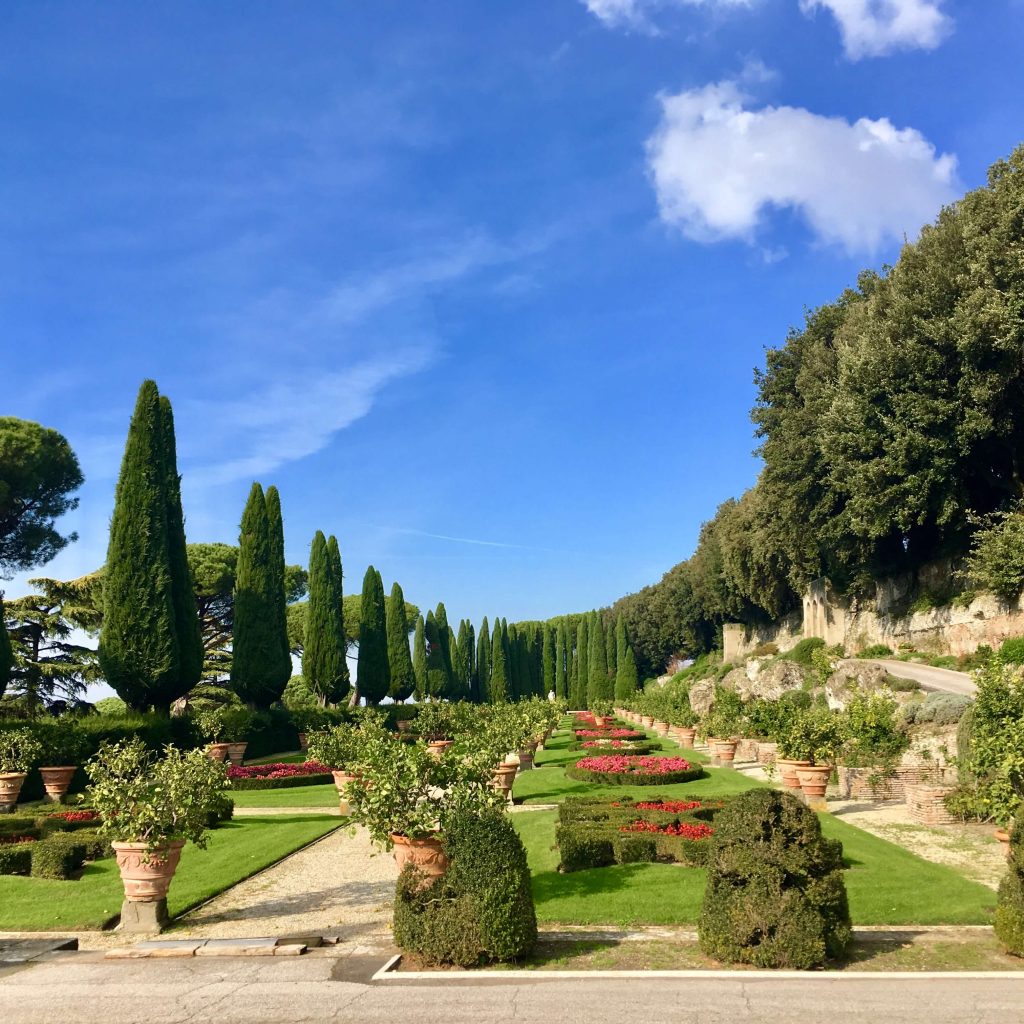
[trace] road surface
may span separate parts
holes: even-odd
[[[858,659],[883,666],[892,676],[917,681],[925,690],[948,692],[973,697],[977,688],[971,675],[962,672],[892,659]]]
[[[560,979],[549,974],[530,980],[490,978],[425,982],[368,982],[382,957],[351,956],[255,957],[130,961],[103,961],[94,953],[60,957],[14,970],[0,968],[0,1020],[5,1024],[240,1024],[309,1024],[335,1021],[368,1024],[494,1024],[514,1021],[523,1024],[621,1024],[643,1018],[688,1024],[960,1024],[984,1021],[1020,1022],[1024,1000],[1024,974],[1017,977],[841,975],[809,974],[797,979],[749,974],[693,978],[610,978]]]

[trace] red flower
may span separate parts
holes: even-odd
[[[46,815],[50,819],[57,819],[69,822],[82,822],[95,820],[99,818],[99,814],[95,811],[91,810],[83,810],[81,811],[71,811],[57,812]]]
[[[316,761],[307,761],[300,764],[277,763],[242,766],[232,766],[227,769],[227,775],[229,779],[272,779],[311,775],[325,775],[330,773],[330,768]]]
[[[699,800],[690,801],[668,800],[658,802],[639,802],[635,804],[636,809],[678,814],[688,812],[700,808],[703,803]]]
[[[605,773],[645,775],[657,775],[690,770],[691,764],[683,758],[633,755],[607,755],[581,759],[576,764],[576,768],[584,770]]]
[[[653,822],[640,819],[620,828],[620,832],[628,833],[633,832],[660,834],[683,838],[695,841],[703,840],[713,835],[714,831],[710,826],[702,823],[694,823],[676,822],[664,825],[659,825]]]

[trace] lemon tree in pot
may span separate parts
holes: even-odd
[[[223,809],[224,793],[228,785],[225,767],[199,750],[184,752],[168,746],[161,756],[148,749],[140,739],[113,744],[105,743],[85,767],[91,782],[88,792],[90,803],[101,815],[100,833],[111,840],[124,885],[125,901],[122,907],[121,928],[127,931],[158,931],[167,921],[166,896],[186,840],[204,848],[210,820]]]
[[[244,756],[248,744],[247,737],[255,718],[255,713],[245,705],[238,704],[224,708],[222,714],[223,727],[222,736],[227,745],[227,760],[233,765],[241,766],[244,762]]]
[[[793,763],[800,787],[806,800],[816,809],[824,809],[824,800],[829,778],[839,750],[844,740],[844,729],[841,717],[826,706],[814,705],[809,708],[797,711],[792,717],[788,726],[780,737],[779,752],[783,758]]]
[[[0,730],[0,813],[9,813],[13,810],[28,772],[42,753],[42,745],[29,729]]]
[[[364,826],[377,844],[393,851],[400,871],[410,862],[425,876],[439,876],[447,869],[447,862],[441,841],[446,824],[452,815],[461,812],[478,813],[504,803],[504,795],[492,786],[493,750],[482,744],[471,744],[432,753],[423,742],[403,743],[387,733],[365,737],[357,759],[358,776],[348,785],[353,821]]]
[[[209,707],[198,711],[195,715],[195,722],[200,735],[209,743],[205,754],[212,760],[223,762],[227,759],[229,744],[223,737],[226,725],[225,709],[221,707]]]
[[[39,768],[48,801],[61,804],[70,787],[78,766],[88,751],[89,745],[86,738],[77,727],[71,716],[63,716],[56,720],[45,739],[42,763]]]
[[[358,728],[348,722],[307,735],[307,748],[309,757],[330,768],[338,792],[341,812],[346,815],[352,811],[347,788],[357,775],[360,752],[367,736],[384,732],[380,721],[374,718],[365,718]]]

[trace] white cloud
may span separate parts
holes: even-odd
[[[880,56],[902,49],[935,49],[946,37],[952,29],[952,20],[940,10],[941,0],[801,0],[801,9],[806,13],[822,7],[830,10],[839,24],[846,54],[850,59],[855,60],[865,57]]]
[[[695,240],[706,242],[732,238],[753,241],[766,209],[787,208],[797,211],[820,240],[854,251],[874,252],[884,243],[915,232],[957,194],[956,161],[952,155],[937,155],[934,147],[916,128],[897,129],[887,118],[850,121],[788,106],[749,109],[748,98],[734,80],[672,95],[662,95],[662,121],[647,143],[648,167],[656,190],[662,219]]]
[[[656,32],[650,17],[656,10],[669,7],[738,7],[749,6],[753,0],[583,0],[588,10],[608,27],[622,27],[651,32]]]

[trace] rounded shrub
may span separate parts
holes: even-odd
[[[1009,952],[1017,956],[1024,957],[1024,822],[1018,821],[1011,832],[1009,869],[1000,884],[994,923],[996,935]]]
[[[1005,640],[1000,647],[998,654],[999,659],[1005,664],[1024,665],[1024,637],[1013,637]]]
[[[708,955],[724,962],[746,963],[769,968],[809,969],[844,954],[852,933],[842,869],[842,844],[823,838],[817,816],[794,797],[772,790],[752,790],[736,798],[716,817],[708,879],[698,926],[701,949]]]
[[[810,637],[801,640],[791,649],[782,655],[783,659],[795,662],[809,668],[813,666],[813,655],[815,651],[825,648],[825,640],[819,637]]]
[[[396,944],[429,964],[454,964],[467,967],[494,961],[514,960],[529,954],[537,940],[537,925],[526,853],[518,834],[502,812],[490,811],[480,815],[462,814],[454,816],[446,825],[444,844],[450,863],[447,873],[426,886],[423,877],[409,866],[398,879],[394,909],[393,930]]]

